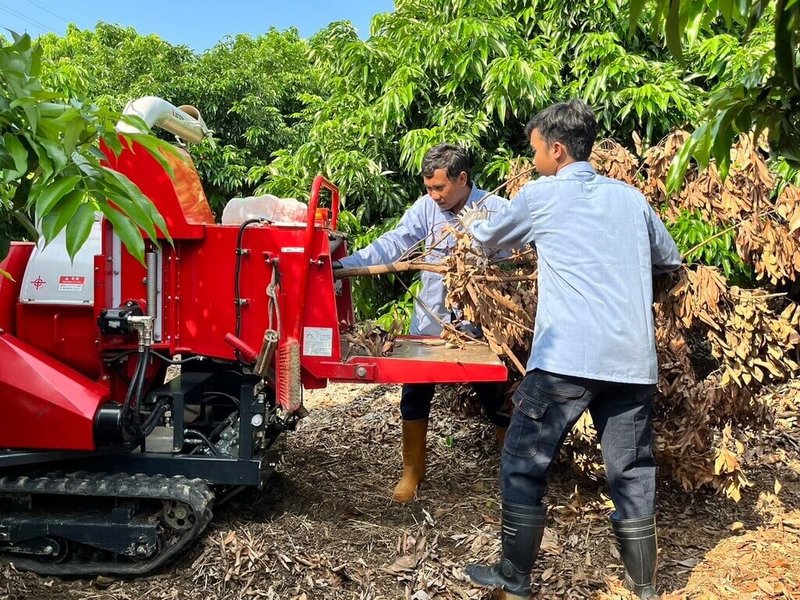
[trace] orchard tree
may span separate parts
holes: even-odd
[[[57,90],[79,94],[92,100],[101,107],[121,111],[129,100],[150,95],[163,97],[171,102],[176,99],[168,98],[174,81],[185,67],[194,57],[192,50],[186,46],[173,46],[154,34],[141,35],[133,28],[99,22],[93,30],[82,30],[73,24],[69,24],[63,37],[50,33],[37,38],[43,53],[42,78],[46,85]]]
[[[362,40],[348,23],[334,23],[310,40],[314,65],[327,75],[324,93],[309,98],[304,114],[310,126],[306,141],[298,148],[278,152],[262,189],[285,195],[300,195],[316,172],[322,171],[342,185],[352,211],[367,224],[396,213],[420,193],[419,171],[423,155],[434,144],[447,140],[468,147],[474,159],[478,184],[491,189],[508,175],[511,158],[527,151],[522,125],[537,111],[552,102],[580,95],[597,109],[606,135],[633,144],[634,133],[647,144],[656,142],[670,130],[694,121],[710,88],[687,71],[643,30],[630,35],[623,2],[600,0],[578,3],[565,0],[398,0],[395,11],[373,17],[370,39]]]
[[[147,134],[131,134],[119,138],[115,128],[121,114],[86,102],[77,94],[71,94],[67,89],[55,90],[43,85],[41,78],[42,48],[27,35],[13,34],[13,42],[0,44],[0,225],[0,260],[7,254],[11,236],[11,219],[23,226],[29,239],[38,240],[39,234],[33,223],[38,223],[45,240],[49,241],[66,228],[66,248],[72,257],[89,236],[96,211],[101,211],[112,224],[131,253],[142,261],[144,246],[141,231],[155,241],[159,230],[167,234],[165,223],[152,204],[127,177],[103,165],[105,156],[99,148],[101,140],[115,153],[120,153],[124,145],[135,141],[147,149],[164,164],[163,152],[174,152],[172,147]],[[141,128],[141,120],[130,120]]]
[[[320,92],[320,74],[311,67],[306,41],[299,38],[298,30],[292,28],[284,31],[273,29],[254,38],[248,35],[240,35],[224,40],[196,57],[173,83],[171,94],[182,102],[196,106],[214,132],[215,140],[202,143],[192,149],[213,207],[219,210],[233,195],[247,195],[251,193],[278,150],[292,151],[306,139],[308,125],[301,117],[304,95]]]
[[[797,42],[800,31],[800,3],[796,0],[700,0],[696,1],[664,0],[631,0],[629,18],[632,29],[643,27],[642,23],[651,23],[662,33],[677,62],[688,62],[685,57],[701,53],[705,55],[705,69],[715,84],[692,136],[672,169],[669,185],[671,191],[677,190],[692,159],[703,169],[713,158],[724,176],[730,167],[730,149],[738,134],[752,132],[756,141],[765,132],[770,152],[785,161],[794,170],[800,168],[800,79]]]
[[[305,94],[319,91],[319,77],[311,67],[306,44],[295,29],[280,31],[273,29],[259,36],[239,35],[221,41],[210,49],[197,54],[184,45],[173,46],[155,35],[142,35],[132,29],[99,22],[94,30],[81,30],[71,24],[63,38],[50,33],[40,39],[44,50],[43,76],[54,88],[76,90],[85,97],[92,98],[102,107],[121,110],[129,100],[148,95],[159,96],[176,105],[190,104],[198,108],[215,136],[190,148],[202,177],[206,193],[214,210],[219,212],[227,200],[236,195],[249,195],[277,150],[295,148],[305,137],[306,127],[300,118]]]

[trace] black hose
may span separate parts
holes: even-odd
[[[131,411],[137,434],[141,432],[141,415],[140,408],[143,394],[146,372],[151,352],[149,346],[145,346],[143,354],[139,357],[142,365],[139,378],[136,382],[136,386],[131,405]]]
[[[158,352],[151,350],[152,355],[169,364],[175,365],[179,365],[193,361],[205,359],[207,357],[199,356],[193,356],[179,360],[172,359]],[[127,356],[137,353],[137,350],[132,350],[123,352],[109,359],[105,360],[106,364],[113,364],[117,363]]]
[[[158,402],[149,416],[143,425],[140,436],[141,438],[145,438],[150,435],[169,408],[167,404],[167,400],[162,398]]]
[[[211,391],[205,392],[202,395],[203,398],[212,397],[217,397],[229,399],[231,401],[238,407],[240,406],[239,398],[238,400],[234,395],[219,391]]]
[[[128,388],[125,399],[123,403],[122,416],[122,423],[125,430],[134,438],[139,438],[141,435],[141,417],[139,410],[150,353],[150,347],[145,347],[143,351],[139,353],[139,357],[135,371]]]
[[[235,327],[235,336],[240,338],[241,330],[242,313],[241,306],[240,279],[241,262],[241,258],[243,254],[242,242],[244,231],[251,224],[266,222],[265,218],[255,218],[245,220],[240,226],[237,234],[236,251],[236,257],[234,275],[235,305],[236,318]],[[237,359],[239,354],[236,350]]]
[[[136,437],[136,430],[131,426],[132,414],[132,404],[135,393],[137,387],[137,383],[142,375],[144,367],[144,362],[142,358],[143,353],[140,353],[138,361],[136,365],[134,373],[130,380],[122,407],[122,423],[123,429],[134,437]]]
[[[227,427],[232,426],[238,416],[238,412],[234,411],[227,416],[211,433],[209,436],[209,439],[214,439],[224,431]]]
[[[132,354],[136,354],[139,350],[131,350],[123,352],[116,355],[112,358],[105,359],[105,364],[113,364],[117,363],[126,357]]]
[[[212,453],[216,456],[221,456],[219,451],[204,434],[196,430],[191,429],[187,429],[184,431],[184,435],[188,434],[193,435],[197,437],[204,442]]]

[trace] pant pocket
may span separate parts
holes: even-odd
[[[533,458],[537,453],[544,428],[544,419],[547,412],[548,404],[543,400],[536,397],[532,397],[518,390],[514,397],[515,408],[507,434],[504,449],[513,456],[524,458]]]
[[[649,414],[639,414],[635,416],[633,426],[633,448],[635,459],[638,464],[648,463],[653,461],[652,439],[652,422]]]

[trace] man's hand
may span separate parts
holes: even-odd
[[[481,339],[483,335],[481,327],[470,322],[466,320],[462,320],[455,325],[456,330],[474,339]]]
[[[464,229],[468,230],[471,225],[476,222],[482,220],[488,220],[488,212],[483,208],[466,207],[459,213],[459,219]]]

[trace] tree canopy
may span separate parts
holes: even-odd
[[[527,151],[521,127],[536,111],[553,102],[576,96],[584,98],[597,110],[605,135],[632,146],[639,140],[646,145],[654,144],[672,129],[692,127],[701,114],[703,102],[752,63],[753,51],[762,51],[757,35],[750,41],[755,46],[742,48],[712,23],[697,33],[697,41],[683,63],[669,54],[650,25],[629,29],[628,3],[618,0],[577,3],[560,0],[399,0],[394,12],[375,16],[370,37],[363,41],[347,23],[334,23],[311,39],[310,46],[314,67],[331,75],[325,80],[325,93],[309,100],[305,116],[309,124],[308,139],[296,150],[278,152],[263,189],[291,195],[300,193],[316,171],[324,171],[340,183],[360,216],[370,222],[395,212],[417,194],[419,165],[427,148],[441,141],[457,142],[472,150],[478,183],[491,189],[508,174],[511,158]]]
[[[119,137],[116,131],[119,113],[90,104],[75,96],[44,85],[41,78],[42,47],[32,44],[30,36],[13,34],[13,43],[0,45],[0,166],[0,260],[7,254],[13,231],[10,221],[13,217],[33,241],[39,238],[34,222],[48,242],[66,228],[66,248],[72,257],[89,236],[96,211],[101,211],[112,224],[131,253],[143,262],[144,245],[141,230],[155,242],[159,231],[168,236],[164,220],[151,203],[126,176],[104,165],[105,156],[98,146],[101,141],[113,152],[118,154],[124,145],[135,141],[148,150],[167,167],[161,152],[174,152],[171,147],[146,134],[128,134]]]
[[[682,3],[678,0],[631,0],[629,17],[631,28],[641,27],[641,21],[649,22],[656,31],[662,31],[668,47],[677,61],[684,64],[686,58],[704,54],[714,84],[691,139],[686,145],[674,168],[669,188],[676,191],[692,158],[703,168],[714,158],[724,176],[730,167],[731,146],[740,133],[752,133],[757,140],[765,132],[770,153],[784,160],[794,169],[800,169],[800,77],[797,42],[800,31],[800,3],[795,0],[739,0],[704,0]]]
[[[93,100],[103,107],[120,111],[128,101],[147,95],[159,96],[176,105],[189,104],[197,107],[214,132],[214,139],[191,148],[213,208],[218,211],[231,196],[249,194],[274,151],[296,147],[305,136],[305,127],[300,117],[304,94],[319,91],[319,75],[311,68],[306,43],[294,28],[281,32],[273,29],[257,37],[240,35],[224,40],[199,55],[184,46],[174,46],[154,35],[141,35],[132,28],[101,23],[93,30],[81,30],[71,25],[63,37],[50,34],[39,39],[43,52],[43,72],[49,84]]]

